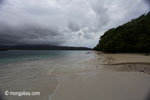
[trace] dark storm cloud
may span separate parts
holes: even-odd
[[[0,5],[3,1],[4,0],[0,0]]]
[[[142,14],[148,12],[148,7],[150,3],[150,0],[93,0],[39,0],[0,0],[0,44],[44,44],[63,45],[86,46],[92,47],[96,45],[99,39],[99,36],[109,29],[115,27],[141,15]]]
[[[3,2],[3,0],[0,0],[0,8]]]
[[[62,44],[64,40],[61,34],[56,30],[55,30],[48,28],[43,28],[39,26],[35,25],[24,26],[16,27],[11,26],[7,25],[4,25],[4,24],[0,26],[0,44],[42,44],[59,45],[61,42]]]
[[[145,1],[149,8],[150,8],[150,0],[145,0]]]
[[[144,0],[149,4],[150,4],[150,0]]]

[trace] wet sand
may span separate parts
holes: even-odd
[[[21,97],[3,96],[12,100],[27,100],[146,100],[150,91],[150,76],[148,73],[150,68],[149,63],[149,56],[140,55],[132,54],[103,54],[95,51],[91,51],[82,55],[75,55],[63,58],[50,60],[49,59],[45,60],[17,63],[5,65],[2,66],[0,72],[0,80],[1,78],[0,85],[2,90],[4,90],[0,92],[4,93],[5,90],[14,91],[24,91],[22,90],[31,91],[37,91],[41,92],[41,96],[27,97]]]
[[[92,71],[90,72],[86,72],[75,74],[63,75],[59,76],[59,82],[60,84],[55,95],[52,100],[147,100],[143,98],[146,98],[149,92],[150,86],[150,78],[149,76],[144,74],[145,73],[123,72],[99,71],[95,72],[96,71]]]
[[[95,52],[95,58],[85,61],[80,63],[80,67],[81,69],[75,71],[75,70],[68,70],[67,73],[61,72],[57,73],[57,77],[59,77],[59,87],[56,92],[52,100],[150,100],[145,98],[150,97],[149,93],[150,91],[150,75],[148,74],[150,70],[150,64],[149,66],[150,60],[150,56],[147,56],[139,54],[104,54],[97,52]],[[85,67],[81,68],[81,65]],[[76,70],[78,67],[75,67]]]

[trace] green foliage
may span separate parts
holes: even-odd
[[[131,21],[127,23],[116,28],[111,29],[104,33],[104,35],[100,37],[100,39],[98,45],[93,49],[106,52],[139,52],[147,53],[150,52],[150,11],[148,14],[144,14],[139,17],[139,18],[131,20]]]

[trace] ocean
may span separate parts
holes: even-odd
[[[56,90],[59,85],[58,77],[57,76],[61,74],[64,74],[71,71],[71,70],[75,71],[76,68],[76,70],[80,70],[85,66],[81,66],[83,65],[79,63],[92,57],[93,57],[93,54],[89,51],[59,51],[39,50],[13,50],[11,51],[1,51],[0,54],[0,100],[51,100]],[[34,96],[30,94],[35,93],[35,96]]]
[[[53,59],[57,58],[56,59],[67,56],[69,55],[69,56],[74,54],[77,53],[81,53],[85,51],[63,51],[59,50],[61,51],[57,50],[59,51],[39,50],[11,50],[9,51],[0,51],[0,64],[14,63],[18,62],[35,60],[44,59]]]

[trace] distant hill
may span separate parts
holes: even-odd
[[[9,50],[92,50],[90,48],[82,47],[73,47],[63,46],[59,46],[45,45],[0,45],[0,51]]]
[[[118,53],[119,52],[133,52],[146,53],[150,53],[150,11],[148,14],[144,14],[139,17],[139,18],[131,20],[131,21],[127,23],[116,28],[111,29],[104,33],[104,35],[100,37],[100,39],[98,45],[93,49],[106,52]]]

